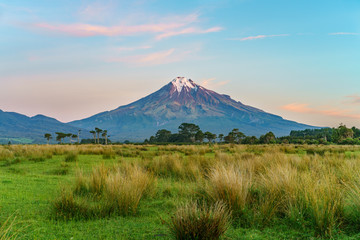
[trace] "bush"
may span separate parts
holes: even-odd
[[[226,232],[230,225],[231,219],[231,212],[227,208],[225,204],[221,202],[217,202],[213,205],[209,207],[203,204],[201,205],[196,202],[192,202],[182,206],[178,208],[168,224],[171,234],[175,239],[180,240],[213,240],[218,239]]]

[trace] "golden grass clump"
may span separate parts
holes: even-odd
[[[231,221],[231,213],[225,204],[221,202],[217,202],[213,205],[209,206],[195,202],[190,202],[178,208],[168,224],[171,234],[175,239],[180,240],[214,240],[219,239],[226,232],[230,225]]]
[[[108,216],[112,214],[125,215],[133,215],[137,213],[138,207],[141,199],[150,194],[155,180],[153,176],[141,168],[137,166],[128,165],[123,168],[115,167],[110,168],[102,165],[92,170],[91,176],[84,176],[83,172],[78,172],[74,187],[70,190],[65,188],[61,193],[60,197],[54,202],[53,207],[56,218],[71,219],[85,219]]]
[[[234,165],[229,165],[219,164],[219,165],[211,169],[207,177],[208,181],[204,189],[207,196],[214,202],[218,201],[222,201],[230,207],[233,212],[242,212],[245,208],[250,199],[248,198],[250,197],[249,193],[252,186],[252,177],[251,173],[241,170]]]

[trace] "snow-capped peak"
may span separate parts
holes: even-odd
[[[192,89],[193,88],[197,89],[196,88],[196,86],[191,79],[188,79],[184,77],[178,77],[173,80],[172,79],[172,83],[176,88],[177,92],[180,93],[184,87]]]

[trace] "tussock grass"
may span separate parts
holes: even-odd
[[[136,215],[140,201],[151,193],[155,180],[153,176],[138,166],[127,165],[123,168],[115,167],[107,167],[101,165],[93,169],[91,176],[86,176],[80,171],[78,172],[75,183],[72,189],[66,188],[62,190],[59,198],[54,201],[53,206],[53,212],[56,218],[61,219],[86,219],[103,217],[113,215]]]
[[[195,202],[191,202],[181,206],[178,208],[168,224],[171,234],[175,239],[180,240],[214,240],[219,239],[226,232],[230,225],[231,221],[231,213],[225,204],[221,202],[217,202],[213,205],[209,206]]]

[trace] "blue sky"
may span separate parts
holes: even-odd
[[[336,126],[340,123],[360,127],[360,0],[306,0],[168,1],[145,0],[133,1],[77,1],[73,0],[51,1],[28,1],[10,0],[0,2],[0,110],[21,112],[30,116],[40,113],[51,116],[65,122],[85,117],[129,103],[157,90],[177,76],[185,76],[210,89],[226,94],[239,101],[298,122],[321,126]]]

